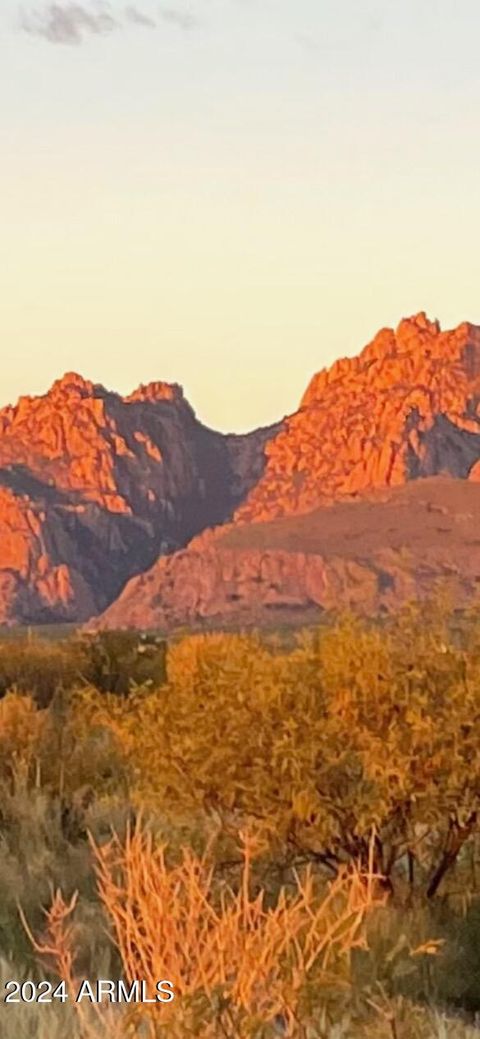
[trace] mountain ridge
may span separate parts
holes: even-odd
[[[114,600],[133,604],[137,587],[145,615],[149,612],[142,575],[156,565],[178,587],[176,553],[205,552],[220,580],[230,581],[231,604],[243,598],[219,565],[220,540],[226,536],[225,524],[238,528],[308,514],[341,500],[362,499],[377,488],[390,489],[444,474],[464,482],[480,482],[480,328],[468,322],[445,332],[422,311],[391,329],[382,329],[355,357],[341,358],[312,377],[296,412],[271,426],[244,434],[221,434],[201,424],[179,385],[155,380],[123,396],[70,371],[55,381],[45,395],[21,397],[16,405],[0,409],[0,624],[83,621],[100,614],[99,624],[129,622],[128,612],[121,618]],[[183,584],[213,581],[204,564],[184,573]],[[263,596],[261,564],[255,580]],[[288,575],[289,563],[284,558],[280,571]],[[135,616],[141,619],[142,605],[136,607]],[[274,581],[281,586],[281,572]]]

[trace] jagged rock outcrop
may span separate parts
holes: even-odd
[[[358,356],[339,360],[329,369],[322,371],[312,379],[298,410],[266,447],[267,463],[263,476],[237,512],[238,520],[259,520],[311,510],[324,501],[363,492],[373,487],[394,486],[413,478],[444,472],[460,478],[480,479],[480,328],[465,322],[453,331],[443,331],[422,313],[401,322],[395,332],[384,328]]]
[[[173,629],[185,626],[200,629],[214,625],[304,623],[315,618],[321,611],[343,606],[371,614],[446,590],[457,605],[477,601],[480,587],[480,484],[438,477],[377,491],[361,499],[335,503],[305,514],[265,522],[234,525],[198,537],[184,550],[163,559],[129,583],[114,604],[91,625],[95,628]]]
[[[179,386],[158,382],[142,386],[126,399],[69,372],[41,397],[21,397],[17,405],[0,410],[0,623],[83,620],[105,608],[120,592],[127,579],[151,565],[158,555],[186,544],[199,530],[224,522],[260,476],[264,462],[264,443],[278,427],[243,436],[224,436],[201,425]]]

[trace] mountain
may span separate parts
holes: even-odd
[[[43,396],[21,398],[15,407],[0,409],[0,624],[85,620],[108,606],[120,592],[127,580],[152,564],[160,555],[185,545],[199,531],[227,520],[263,472],[265,442],[280,426],[243,436],[221,435],[199,423],[179,386],[159,382],[144,386],[124,398],[69,372]]]
[[[401,322],[396,330],[384,329],[355,357],[343,359],[313,377],[296,413],[271,427],[238,437],[209,430],[198,419],[179,386],[157,381],[123,397],[70,372],[41,397],[21,397],[16,406],[0,409],[0,624],[97,620],[99,626],[192,623],[197,619],[314,609],[357,598],[385,607],[412,590],[423,591],[442,575],[454,582],[448,558],[457,559],[458,594],[475,584],[476,550],[473,529],[463,517],[477,515],[476,481],[480,481],[480,328],[468,323],[446,332],[422,313]],[[442,479],[432,504],[416,498],[415,482],[443,474],[459,480],[454,490]],[[415,541],[411,516],[429,532],[430,544]],[[470,574],[460,544],[466,537],[473,561]],[[386,500],[375,498],[375,490],[389,491]],[[366,536],[369,529],[376,532],[374,545]]]
[[[217,620],[290,615],[344,603],[371,609],[389,607],[414,595],[428,594],[441,579],[460,597],[470,596],[477,585],[479,570],[476,531],[480,517],[480,497],[475,482],[480,481],[480,328],[468,323],[446,332],[422,313],[401,322],[396,330],[384,329],[356,357],[343,359],[313,377],[298,410],[264,441],[266,465],[234,512],[233,524],[204,533],[183,550],[157,562],[151,569],[131,581],[113,606],[97,621],[97,626],[170,626]]]

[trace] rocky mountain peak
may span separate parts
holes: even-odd
[[[184,397],[183,388],[176,383],[172,384],[161,381],[156,381],[146,384],[142,384],[133,392],[124,399],[128,402],[147,402],[170,401],[178,403],[187,403]]]
[[[285,428],[267,445],[268,463],[262,478],[237,513],[238,520],[270,519],[276,516],[308,511],[325,502],[381,486],[393,486],[420,476],[430,476],[443,472],[462,478],[479,479],[480,437],[480,328],[467,322],[445,332],[423,312],[401,321],[396,329],[383,328],[356,357],[342,358],[313,377],[302,400],[300,410],[286,421]]]
[[[47,395],[66,395],[71,394],[81,396],[86,396],[93,395],[95,388],[92,382],[83,378],[83,376],[75,372],[67,372],[60,378],[55,381]]]

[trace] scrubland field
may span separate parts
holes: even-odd
[[[67,999],[41,1005],[2,1005],[0,1031],[6,1039],[89,1039],[93,1036],[220,1039],[366,1039],[474,1039],[480,1003],[480,851],[477,822],[480,799],[480,620],[475,611],[455,613],[436,601],[375,622],[340,614],[318,627],[290,633],[214,633],[181,637],[168,642],[121,632],[47,640],[34,635],[0,641],[0,980],[63,981]],[[82,979],[173,981],[177,998],[170,1004],[89,1007],[73,1001]]]

